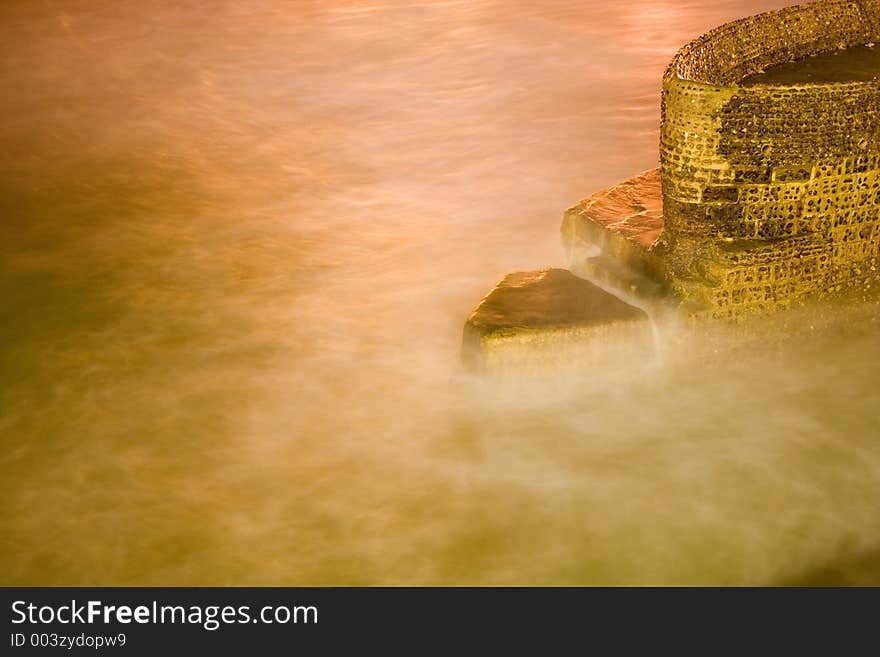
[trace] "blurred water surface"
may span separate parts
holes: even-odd
[[[876,421],[880,343],[875,309],[848,310],[822,329],[760,348],[723,347],[715,360],[669,360],[664,367],[510,389],[453,387],[462,321],[479,298],[507,271],[563,264],[558,229],[562,210],[589,193],[656,165],[660,74],[677,47],[720,22],[786,4],[767,0],[593,2],[580,0],[294,1],[5,0],[0,6],[0,222],[0,559],[3,584],[564,584],[762,583],[797,578],[819,564],[869,553],[880,543],[880,448]]]

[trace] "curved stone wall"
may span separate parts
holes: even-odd
[[[739,86],[740,80],[769,66],[836,49],[880,41],[880,0],[822,0],[725,24],[685,46],[675,57],[663,79],[661,154],[664,230],[656,249],[665,261],[671,286],[691,313],[727,316],[782,306],[802,298],[870,287],[877,280],[880,239],[880,81]]]

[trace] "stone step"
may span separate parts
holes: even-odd
[[[651,308],[671,302],[661,255],[662,245],[659,239],[663,229],[663,207],[659,169],[653,169],[617,185],[594,194],[567,211],[563,218],[562,235],[570,269],[575,275],[589,280],[638,307]]]
[[[653,329],[647,313],[564,269],[546,269],[539,271],[510,273],[485,297],[468,319],[464,328],[462,353],[464,364],[472,372],[489,373],[539,374],[624,366],[630,362],[645,362],[654,352]]]
[[[594,194],[565,212],[562,227],[563,240],[566,246],[607,255],[627,265],[632,269],[647,276],[662,280],[663,274],[661,260],[657,254],[664,225],[660,172],[659,167],[638,175],[624,182]]]

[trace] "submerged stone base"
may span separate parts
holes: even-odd
[[[466,322],[463,339],[463,361],[470,371],[486,373],[536,374],[574,369],[578,370],[620,365],[631,360],[643,361],[654,351],[652,327],[646,313],[563,269],[548,269],[540,271],[512,273],[505,277],[482,301]]]

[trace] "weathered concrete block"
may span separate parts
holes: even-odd
[[[633,359],[642,362],[654,352],[653,331],[647,314],[564,269],[547,269],[541,271],[512,273],[505,277],[481,302],[466,322],[463,338],[463,360],[469,370],[486,373],[535,374],[621,365]]]
[[[620,184],[593,194],[565,212],[561,229],[564,245],[568,254],[570,268],[576,275],[599,283],[629,297],[637,297],[647,300],[664,295],[666,275],[659,240],[664,227],[663,204],[659,167],[638,175]]]

